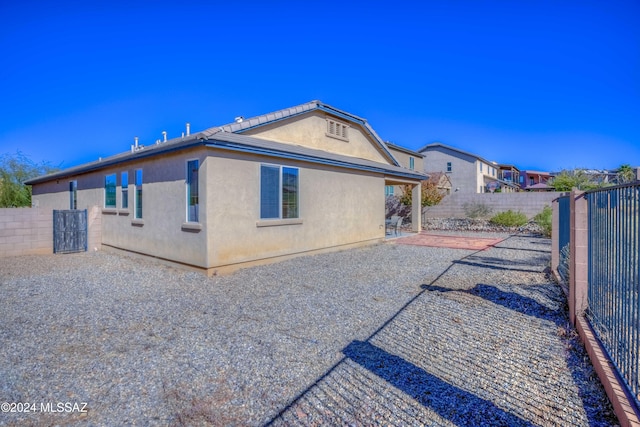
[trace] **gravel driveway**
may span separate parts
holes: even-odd
[[[104,252],[0,259],[0,402],[16,403],[11,408],[24,411],[27,402],[31,413],[0,413],[0,425],[517,425],[611,425],[617,422],[582,347],[568,324],[563,291],[544,274],[549,262],[550,241],[532,236],[512,236],[486,252],[388,244],[308,257],[238,271],[230,276],[208,278],[155,263]]]

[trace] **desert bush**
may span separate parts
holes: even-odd
[[[445,197],[445,193],[437,187],[437,184],[428,180],[422,181],[421,190],[421,207],[437,205]],[[408,206],[412,205],[412,187],[409,185],[402,185],[402,194],[399,199],[403,204]]]
[[[501,212],[495,215],[490,219],[490,223],[495,225],[509,227],[518,227],[524,225],[528,222],[526,215],[520,212],[515,212],[511,210]]]
[[[534,221],[542,228],[543,234],[547,237],[551,237],[552,227],[552,208],[546,205],[541,212],[534,217]]]
[[[466,216],[471,219],[479,219],[488,217],[492,213],[492,209],[488,205],[481,203],[473,202],[475,203],[465,203],[463,206],[464,211]]]

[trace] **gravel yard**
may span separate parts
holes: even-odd
[[[241,270],[231,275],[211,278],[143,260],[102,252],[0,259],[0,402],[34,403],[36,413],[0,413],[0,425],[476,425],[607,426],[618,423],[574,331],[568,325],[564,294],[545,273],[550,257],[550,240],[523,235],[510,237],[489,250],[478,252],[387,243],[361,249],[298,258],[280,263]],[[53,412],[61,402],[87,412]],[[473,234],[492,238],[497,234]]]

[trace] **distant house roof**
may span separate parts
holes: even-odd
[[[508,164],[500,164],[497,166],[501,169],[509,169],[513,170],[520,171],[520,169],[514,165]]]
[[[551,176],[551,173],[549,172],[540,171],[530,170],[522,170],[521,173],[522,174],[542,175],[547,176]]]
[[[429,176],[428,181],[434,183],[438,185],[451,187],[452,185],[451,181],[449,177],[446,173],[442,172],[427,172],[425,173]]]
[[[453,147],[438,142],[436,143],[432,143],[426,145],[417,151],[422,153],[433,149],[442,148],[463,154],[484,162],[488,164],[492,164],[497,166],[495,162],[487,160],[475,154]]]
[[[304,161],[353,169],[371,171],[404,178],[422,180],[428,177],[424,174],[401,167],[387,149],[383,141],[371,130],[371,134],[386,152],[395,164],[391,165],[373,161],[290,144],[277,142],[227,131],[235,128],[234,124],[242,125],[244,122],[206,129],[205,131],[147,146],[141,146],[141,148],[70,168],[47,175],[37,177],[25,182],[28,186],[68,176],[90,172],[121,163],[150,157],[171,152],[199,146],[214,148],[233,151],[267,155],[277,157]],[[331,108],[317,101],[289,109],[289,117],[297,111],[314,109],[326,109]],[[276,116],[264,115],[271,117],[281,117],[274,120],[280,120],[285,114],[271,113]],[[252,127],[268,123],[263,119],[257,118],[259,123]],[[347,113],[341,113],[336,109],[332,109],[332,114],[343,114],[346,118]],[[365,128],[371,128],[364,121]]]
[[[385,141],[386,145],[390,148],[400,151],[412,156],[417,157],[423,158],[424,156],[423,154],[398,145],[392,143],[388,141]]]
[[[544,183],[536,183],[536,184],[525,187],[526,190],[553,190],[553,188]]]

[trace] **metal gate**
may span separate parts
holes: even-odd
[[[87,231],[88,227],[87,214],[87,210],[53,210],[53,249],[54,253],[69,253],[74,252],[87,251]]]
[[[640,404],[640,184],[629,184],[586,192],[589,211],[589,252],[588,273],[589,283],[587,316],[597,335],[603,344],[614,365],[638,404]]]

